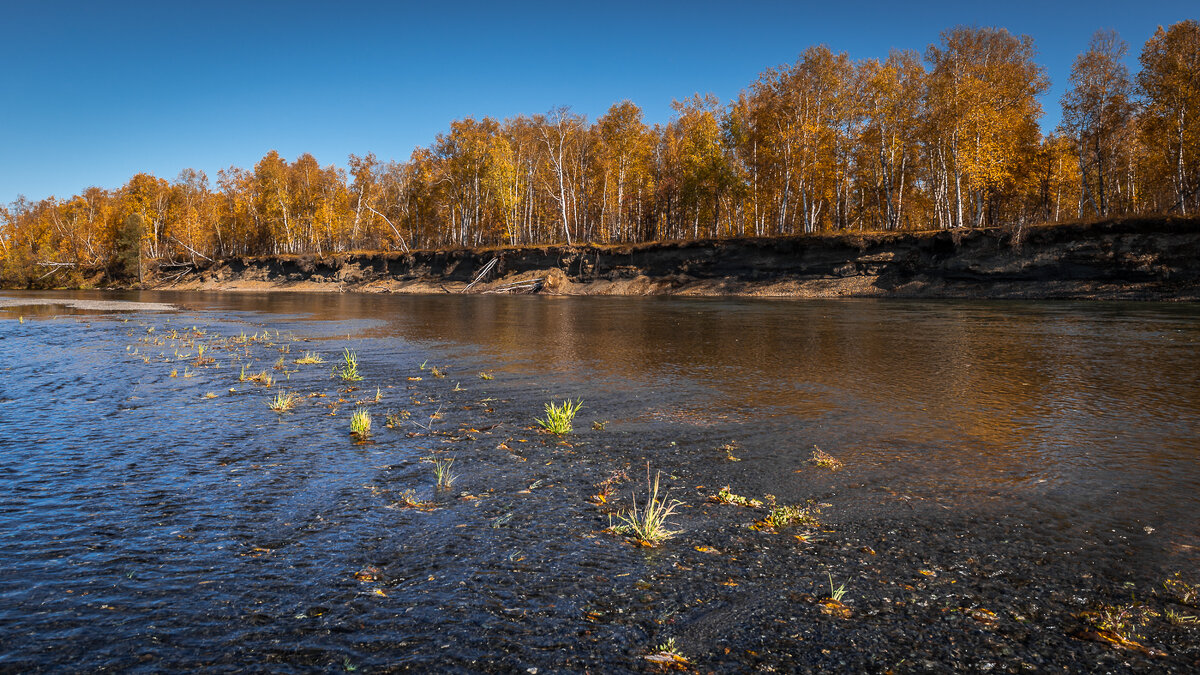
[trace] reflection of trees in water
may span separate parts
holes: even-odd
[[[1072,461],[1095,467],[1085,454],[1121,438],[1124,452],[1195,452],[1195,443],[1184,427],[1200,416],[1200,381],[1192,347],[1200,335],[1195,311],[1147,306],[1129,310],[1091,304],[847,301],[761,301],[713,299],[414,296],[263,293],[211,295],[212,301],[225,309],[285,313],[326,319],[383,321],[382,328],[371,330],[415,340],[456,342],[479,347],[498,364],[519,359],[547,372],[635,383],[650,402],[646,415],[683,420],[734,414],[732,420],[785,425],[801,420],[819,423],[823,433],[856,445],[971,454],[964,471],[1042,470],[1052,464],[1064,471]]]

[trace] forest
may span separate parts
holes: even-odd
[[[1158,30],[1142,48],[1136,75],[1123,64],[1130,48],[1112,31],[1099,31],[1073,63],[1058,129],[1043,134],[1039,98],[1050,86],[1031,39],[1000,28],[951,27],[923,53],[895,50],[885,59],[854,60],[825,46],[809,47],[794,63],[766,69],[729,103],[705,94],[674,102],[669,122],[648,126],[635,102],[619,101],[595,121],[564,108],[506,120],[462,118],[405,161],[380,161],[374,154],[350,155],[345,168],[322,164],[307,152],[290,161],[272,150],[252,168],[228,167],[214,177],[187,168],[171,181],[141,172],[113,191],[92,186],[69,198],[17,199],[0,210],[0,282],[7,286],[72,285],[85,270],[103,269],[119,277],[139,274],[147,265],[185,265],[234,256],[282,255],[586,242],[607,243],[824,233],[1002,226],[1135,214],[1194,214],[1200,211],[1200,24],[1190,19]]]

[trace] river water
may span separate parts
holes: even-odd
[[[0,294],[0,670],[499,670],[639,670],[653,646],[678,635],[688,657],[714,668],[882,666],[831,635],[767,635],[760,597],[798,586],[814,592],[830,570],[849,578],[862,617],[899,597],[872,590],[911,566],[930,578],[990,555],[1052,593],[1064,625],[1070,604],[1151,589],[1175,571],[1192,572],[1200,561],[1200,307],[1189,304],[441,296],[155,293],[57,293],[82,304],[46,303],[47,294]],[[646,462],[667,476],[688,533],[648,553],[605,531],[612,515],[586,501],[605,477],[623,468],[631,475],[612,502],[645,484]],[[782,542],[746,529],[736,507],[704,505],[723,484],[740,494],[790,503],[819,499],[831,529],[849,542],[802,573]],[[584,406],[566,443],[532,428],[545,401],[580,398]],[[997,588],[980,580],[972,592],[992,607],[1015,603],[1028,581]],[[365,379],[351,386],[329,375],[344,349],[357,352]],[[436,489],[428,458],[452,455],[460,480],[449,490]],[[376,429],[367,444],[349,437],[348,417],[355,408],[371,409]],[[303,395],[293,413],[277,414],[266,403],[279,390]],[[844,462],[841,472],[821,471],[806,461],[817,446]],[[737,637],[710,614],[717,607],[759,632]],[[244,368],[274,374],[274,387],[238,380]],[[397,507],[409,489],[439,509]],[[930,541],[893,548],[898,527],[913,543],[929,522]],[[324,365],[293,365],[304,350],[322,354]],[[962,664],[951,653],[927,655],[945,668]],[[908,591],[940,595],[918,575]],[[730,554],[724,567],[700,549],[712,547]],[[206,345],[216,363],[195,363],[198,344]],[[850,550],[869,551],[881,563],[851,560]],[[862,641],[883,629],[864,618]],[[803,652],[804,640],[824,646],[825,654]],[[785,598],[770,611],[797,612]],[[406,416],[385,428],[385,411]]]

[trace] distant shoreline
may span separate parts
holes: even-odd
[[[1017,231],[1005,228],[729,239],[629,245],[591,245],[437,250],[402,253],[359,253],[330,256],[271,256],[217,260],[180,273],[174,268],[143,284],[111,284],[97,271],[92,287],[214,291],[278,291],[396,293],[535,293],[559,295],[665,295],[824,298],[849,297],[1145,300],[1200,301],[1200,219],[1158,217],[1033,226]]]

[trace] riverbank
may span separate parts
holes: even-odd
[[[325,257],[299,256],[246,257],[204,262],[193,268],[160,270],[140,287],[165,290],[273,291],[313,291],[385,293],[536,293],[567,295],[667,295],[825,298],[848,297],[1161,300],[1200,301],[1200,219],[1157,217],[1032,226],[1017,230],[998,228],[926,232],[877,233],[710,240],[629,245],[594,245],[425,250],[402,253],[356,253]],[[106,281],[102,276],[93,276],[94,286],[128,287]]]

